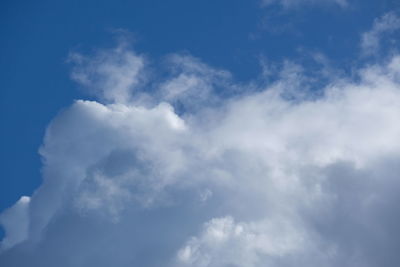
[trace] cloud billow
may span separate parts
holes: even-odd
[[[293,93],[301,90],[301,73],[289,79],[285,75],[268,86],[235,84],[229,72],[213,68],[188,55],[172,55],[167,61],[172,73],[166,79],[151,83],[145,58],[127,47],[120,46],[91,56],[73,55],[70,60],[75,62],[72,77],[88,89],[98,100],[78,100],[56,117],[48,127],[40,153],[43,158],[43,185],[30,197],[24,197],[12,207],[0,215],[0,222],[6,230],[6,238],[1,242],[0,266],[171,266],[212,267],[241,266],[395,266],[400,260],[397,252],[400,244],[397,227],[400,221],[396,209],[399,198],[400,125],[398,121],[400,114],[400,56],[396,55],[386,62],[378,63],[359,70],[357,79],[333,78],[318,97]],[[223,97],[216,87],[237,92]],[[152,87],[152,94],[146,92],[146,87]]]

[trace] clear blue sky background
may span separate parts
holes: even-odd
[[[69,52],[74,50],[89,51],[93,48],[113,46],[112,30],[124,29],[134,34],[136,51],[148,55],[154,62],[169,53],[178,52],[188,52],[213,66],[231,71],[238,81],[247,81],[256,77],[261,72],[259,58],[263,57],[272,62],[277,62],[287,58],[293,59],[302,57],[301,51],[320,52],[328,56],[336,67],[351,68],[359,54],[360,34],[371,28],[374,18],[399,7],[398,0],[367,0],[351,1],[350,7],[344,8],[333,5],[306,6],[285,10],[276,5],[262,8],[259,1],[251,0],[138,0],[134,1],[118,0],[71,0],[67,1],[41,0],[35,1],[5,0],[0,3],[0,119],[1,123],[0,154],[0,211],[13,204],[22,195],[31,195],[41,182],[40,168],[41,164],[38,149],[41,144],[46,127],[51,119],[61,110],[83,94],[69,78],[70,68],[66,61]]]

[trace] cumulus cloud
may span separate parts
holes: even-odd
[[[398,253],[400,242],[398,231],[400,216],[396,210],[399,200],[400,124],[396,122],[400,116],[400,56],[396,55],[386,62],[359,69],[356,79],[345,77],[331,79],[316,97],[303,90],[314,79],[308,79],[300,66],[290,63],[285,64],[277,79],[267,86],[256,84],[236,84],[228,71],[215,69],[188,55],[172,55],[166,59],[167,75],[161,80],[153,80],[144,71],[147,67],[145,57],[120,45],[115,49],[100,51],[91,57],[74,54],[73,77],[96,96],[97,100],[78,100],[56,117],[48,127],[40,152],[43,159],[43,184],[30,198],[24,197],[0,216],[6,234],[1,244],[0,266],[169,266],[216,267],[239,266],[298,266],[355,267],[395,266],[400,260]]]
[[[383,15],[382,17],[375,19],[371,30],[366,32],[362,35],[361,44],[362,51],[363,55],[368,56],[374,55],[379,51],[382,37],[386,34],[392,33],[400,29],[400,19],[398,15],[394,12],[390,12]]]

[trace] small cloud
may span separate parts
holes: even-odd
[[[71,78],[78,83],[96,97],[103,100],[110,102],[126,103],[130,101],[132,96],[132,92],[136,90],[144,79],[144,64],[145,60],[143,56],[139,56],[127,47],[125,40],[120,42],[116,48],[108,50],[101,50],[91,57],[85,56],[79,53],[71,53],[67,61],[73,64]]]
[[[286,9],[295,8],[300,6],[309,5],[320,5],[333,4],[338,6],[342,8],[344,8],[348,6],[348,1],[346,0],[263,0],[262,3],[263,6],[268,6],[276,4],[281,6]]]

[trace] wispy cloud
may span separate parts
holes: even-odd
[[[368,56],[374,55],[379,52],[381,40],[384,35],[391,33],[400,29],[400,18],[395,12],[390,12],[385,14],[381,17],[375,20],[371,30],[363,33],[361,41],[361,46],[363,55]]]
[[[333,4],[343,8],[348,6],[348,1],[346,0],[295,0],[263,0],[262,3],[265,6],[276,4],[280,5],[285,8],[292,8],[301,6],[306,5],[318,5]]]
[[[139,56],[131,50],[127,49],[128,44],[124,41],[121,41],[118,47],[109,50],[99,51],[90,58],[78,53],[70,53],[68,61],[73,64],[71,78],[86,88],[93,95],[99,97],[106,101],[113,102],[125,102],[130,101],[133,91],[139,87],[144,78],[144,64],[145,60],[143,56]]]

